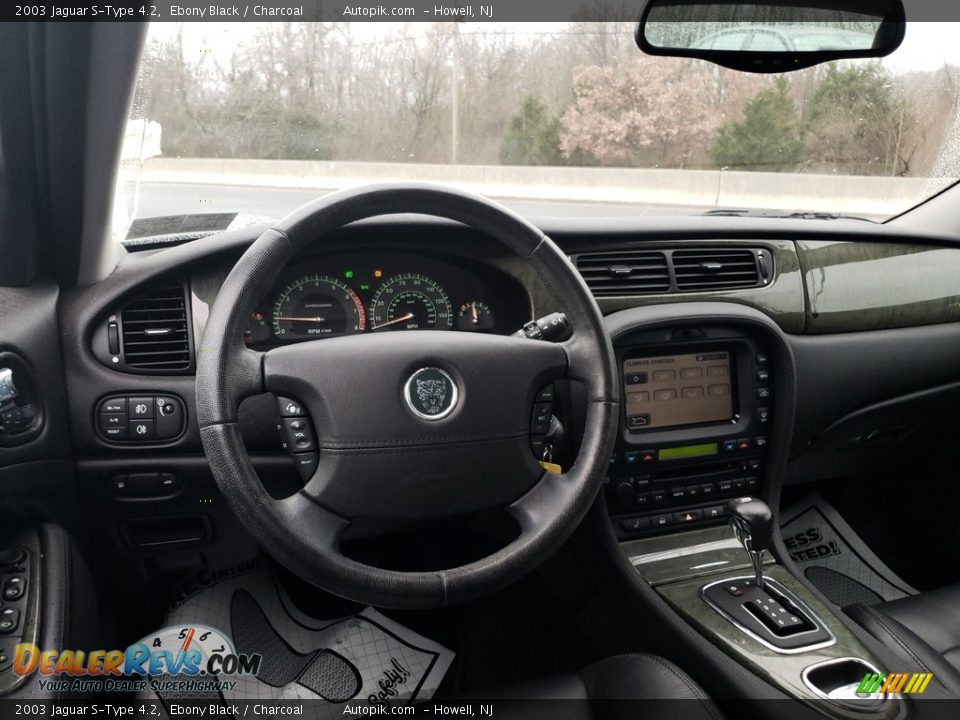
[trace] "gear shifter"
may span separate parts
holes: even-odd
[[[764,590],[763,569],[763,553],[769,547],[772,537],[772,514],[768,505],[760,499],[746,497],[730,500],[725,508],[735,535],[748,554],[754,569],[757,588]]]

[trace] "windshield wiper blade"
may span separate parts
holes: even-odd
[[[858,216],[818,211],[806,211],[788,212],[777,210],[749,209],[735,208],[719,208],[704,212],[703,215],[714,216],[782,218],[793,219],[811,219],[824,220],[849,219],[873,222],[867,218]]]

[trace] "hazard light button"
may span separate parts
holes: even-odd
[[[693,509],[684,511],[676,512],[674,514],[674,524],[680,524],[701,521],[703,518],[703,514],[701,509]]]

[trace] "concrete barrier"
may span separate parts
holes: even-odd
[[[758,172],[622,168],[416,164],[320,161],[180,158],[152,158],[143,163],[142,182],[329,190],[366,183],[411,180],[450,184],[498,198],[729,208],[766,208],[790,211],[813,211],[885,216],[903,211],[954,181],[948,178],[906,178]]]

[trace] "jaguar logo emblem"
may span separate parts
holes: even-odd
[[[418,380],[416,382],[416,391],[422,406],[428,414],[435,414],[442,411],[447,395],[447,384],[442,380]]]
[[[442,419],[452,412],[458,402],[458,388],[453,379],[445,371],[432,367],[418,369],[408,380],[404,389],[404,399],[412,412],[418,417],[430,421]]]

